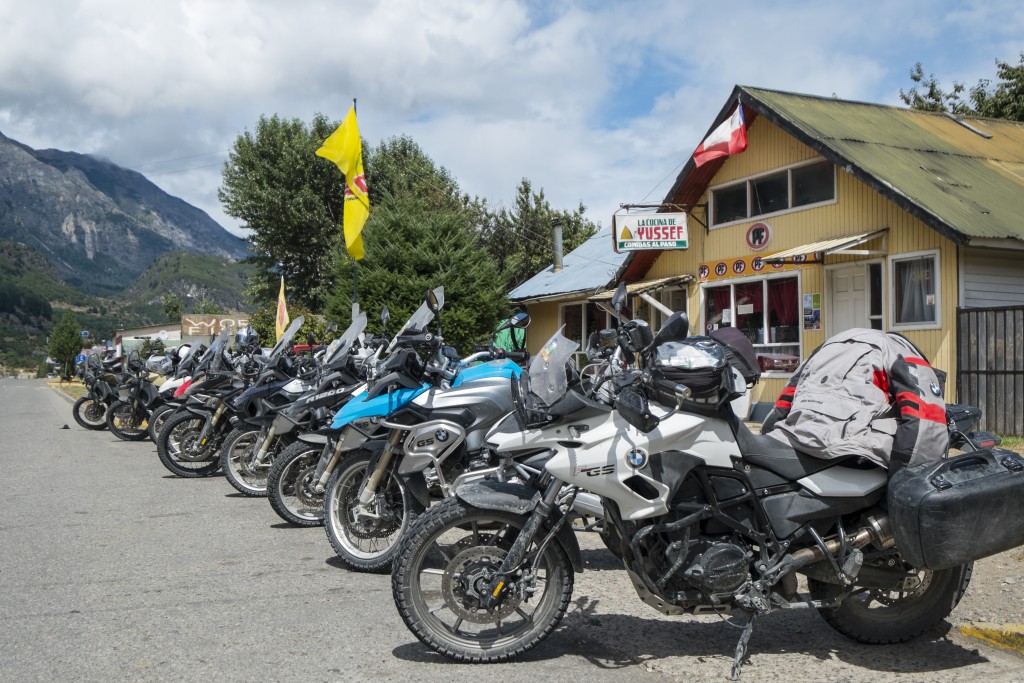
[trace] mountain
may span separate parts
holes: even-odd
[[[167,194],[140,174],[95,157],[56,150],[36,150],[0,134],[0,239],[25,244],[41,253],[63,283],[87,294],[109,295],[118,292],[142,274],[158,256],[172,252],[192,252],[227,259],[245,258],[248,243],[225,230],[203,211]]]
[[[252,308],[243,301],[248,278],[257,268],[253,265],[213,256],[177,252],[160,256],[142,273],[134,283],[119,293],[114,299],[123,301],[125,310],[138,313],[155,321],[163,320],[162,298],[169,294],[177,294],[185,312],[193,311],[200,302],[212,303],[228,311],[246,311]]]

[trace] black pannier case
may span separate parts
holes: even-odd
[[[888,487],[888,504],[892,531],[903,560],[916,567],[936,570],[952,567],[995,554],[1024,544],[1024,458],[1008,450],[995,448],[975,451],[947,459],[904,468],[893,474]]]
[[[691,396],[687,403],[717,407],[731,390],[731,376],[724,346],[710,337],[692,336],[680,341],[670,341],[657,345],[654,367],[664,379],[685,385],[691,390]],[[675,405],[675,397],[658,391],[654,399],[668,405]]]

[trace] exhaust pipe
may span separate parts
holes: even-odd
[[[888,516],[883,514],[879,516],[872,515],[867,520],[867,525],[854,533],[846,536],[845,543],[847,549],[858,549],[871,543],[880,549],[892,548],[895,544],[895,540],[892,535]],[[791,555],[794,570],[815,562],[827,559],[824,552],[819,546],[815,545],[795,552]],[[830,554],[835,555],[843,545],[838,537],[825,541],[825,546]]]

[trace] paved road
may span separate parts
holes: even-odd
[[[667,619],[639,602],[622,574],[593,537],[583,537],[588,570],[578,576],[574,602],[560,629],[520,663],[488,666],[457,665],[438,658],[414,640],[395,613],[386,577],[351,573],[336,565],[322,529],[295,529],[281,523],[264,499],[242,498],[221,478],[187,480],[171,476],[160,464],[150,443],[123,443],[105,432],[84,431],[72,420],[69,401],[40,381],[0,380],[0,583],[0,681],[175,681],[182,680],[313,681],[608,681],[612,682],[721,681],[728,672],[737,631],[716,618]],[[744,681],[903,681],[1024,680],[1024,657],[964,638],[955,630],[892,648],[859,646],[832,632],[813,612],[801,611],[766,616],[755,631]],[[1000,556],[979,564],[979,578],[951,620],[1024,621],[1019,582],[1024,569],[1018,556]]]

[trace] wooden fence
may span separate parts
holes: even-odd
[[[1024,305],[1001,308],[989,308],[957,309],[957,402],[980,406],[983,412],[980,428],[1004,436],[1024,436]]]

